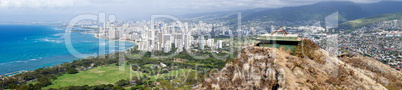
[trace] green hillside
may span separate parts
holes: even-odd
[[[370,25],[376,22],[387,21],[389,20],[402,19],[402,12],[398,12],[400,13],[392,13],[379,15],[366,18],[363,18],[350,21],[342,23],[341,25],[340,23],[340,29],[349,30],[360,28],[364,26]]]
[[[270,21],[274,20],[275,21],[299,21],[318,20],[322,20],[327,16],[333,14],[331,13],[339,12],[341,18],[340,19],[341,21],[345,21],[352,20],[367,16],[367,12],[364,11],[358,4],[351,2],[347,1],[343,1],[331,2],[327,1],[329,2],[321,2],[311,5],[302,6],[296,7],[287,7],[278,9],[262,11],[249,14],[249,15],[244,16],[244,20],[255,20]]]

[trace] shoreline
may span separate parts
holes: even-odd
[[[102,39],[116,41],[130,42],[134,45],[131,47],[129,47],[123,50],[117,50],[113,52],[106,53],[92,56],[86,56],[88,57],[74,59],[68,60],[67,64],[68,63],[70,63],[75,60],[81,59],[85,59],[91,57],[95,57],[104,55],[109,54],[110,54],[123,51],[123,52],[127,50],[129,50],[135,47],[138,44],[134,41],[128,40],[115,40],[111,39],[103,38],[96,37],[96,34],[92,33],[78,33],[81,34],[89,34],[94,35],[92,36],[98,39]],[[20,70],[16,71],[3,74],[0,74],[0,78],[2,76],[7,77],[11,77],[15,75],[27,72],[30,72],[40,68],[46,65],[42,65],[35,68],[22,70]],[[48,67],[52,67],[57,66],[63,63],[64,63],[66,62],[61,62],[61,63],[48,66]],[[57,30],[56,28],[55,30]]]
[[[99,39],[111,40],[118,41],[132,42],[133,43],[136,45],[138,44],[134,41],[130,40],[123,40],[117,39],[115,40],[115,39],[101,38],[98,37],[97,34],[93,33],[85,33],[88,34],[94,35],[92,36]]]

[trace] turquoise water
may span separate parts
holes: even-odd
[[[38,68],[45,66],[50,66],[60,64],[64,62],[72,62],[70,61],[80,58],[74,56],[67,50],[65,42],[64,29],[57,29],[56,26],[30,25],[0,25],[0,74],[4,74],[17,71],[24,70],[30,70]],[[99,38],[95,38],[92,34],[82,34],[78,32],[71,32],[71,42],[75,50],[81,53],[85,54],[91,54],[99,52],[99,46],[104,46],[106,51],[105,53],[110,53],[114,52],[120,49],[118,45],[119,41],[105,40],[107,42],[99,44]],[[129,48],[134,46],[134,43],[128,42],[124,42],[120,47],[125,46],[120,50],[125,50]],[[112,50],[109,52],[108,45],[111,42],[117,43],[116,50]],[[85,56],[91,56],[87,55]]]

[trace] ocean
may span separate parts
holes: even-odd
[[[66,62],[70,62],[73,60],[79,59],[79,57],[76,57],[70,53],[66,47],[64,36],[64,29],[58,29],[57,26],[35,25],[0,25],[0,75],[13,72],[24,70],[29,70],[56,65]],[[109,42],[113,42],[117,45],[119,41],[111,40],[104,40],[107,42],[99,45],[99,39],[94,37],[94,35],[90,34],[82,34],[79,32],[71,32],[71,42],[75,50],[76,50],[80,53],[86,54],[99,53],[99,46],[109,47],[108,44]],[[126,50],[136,45],[131,42],[120,41],[124,42],[123,46],[125,47],[119,50],[119,46],[116,46],[117,49],[109,52],[107,47],[106,49],[106,53],[113,53],[113,52]]]

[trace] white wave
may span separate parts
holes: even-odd
[[[85,42],[94,42],[92,41],[82,41]]]
[[[59,37],[62,39],[64,39],[66,37],[63,35]]]
[[[41,41],[55,43],[61,43],[65,41],[61,40],[52,40],[48,38],[44,38],[42,39],[41,40]]]
[[[29,61],[36,61],[38,59],[29,59]]]
[[[58,30],[62,30],[63,31],[67,29],[65,28],[54,27],[53,30],[57,30],[56,31]]]
[[[106,43],[100,43],[102,44],[98,44],[101,45],[106,45]]]
[[[53,36],[57,36],[61,38],[59,39],[64,39],[65,37],[64,33],[56,33],[58,34],[53,34]]]
[[[59,34],[55,34],[52,36],[62,36],[62,33],[57,33]]]

